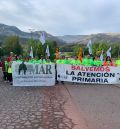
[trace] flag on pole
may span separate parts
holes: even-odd
[[[111,46],[107,51],[107,57],[108,55],[111,59]]]
[[[79,50],[78,57],[81,62],[82,62],[83,54],[83,49],[81,47]]]
[[[56,48],[56,60],[60,59],[59,58],[59,48]]]
[[[89,49],[89,53],[91,56],[92,52],[92,44],[91,40],[89,40],[87,46],[87,48]]]
[[[104,57],[103,56],[103,49],[100,56],[100,60],[103,61]]]
[[[45,38],[45,36],[44,32],[42,32],[39,39],[43,46],[46,41]]]
[[[30,53],[30,57],[33,58],[33,50],[31,45]]]
[[[49,47],[47,44],[46,53],[48,57],[50,56]]]

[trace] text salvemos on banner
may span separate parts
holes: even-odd
[[[60,81],[76,82],[79,83],[88,83],[105,84],[120,84],[120,67],[94,67],[96,66],[90,67],[74,65],[69,65],[58,64],[57,67],[57,80]]]

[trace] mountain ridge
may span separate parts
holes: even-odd
[[[120,33],[100,33],[96,34],[84,35],[71,35],[57,36],[53,36],[53,35],[48,33],[45,31],[44,30],[45,36],[47,40],[51,40],[55,41],[60,45],[67,44],[65,43],[70,44],[76,43],[83,44],[87,44],[90,39],[93,41],[91,42],[99,42],[104,41],[108,43],[120,42]],[[3,42],[3,38],[1,38],[2,37],[4,37],[12,35],[17,35],[21,38],[25,40],[27,40],[31,38],[33,38],[39,40],[40,35],[43,31],[36,31],[29,33],[31,32],[26,32],[22,31],[18,28],[15,26],[11,26],[3,24],[0,24],[0,36],[0,42]]]
[[[31,38],[33,38],[37,40],[39,40],[41,33],[44,32],[45,34],[45,36],[47,40],[51,40],[55,41],[59,44],[65,44],[65,42],[63,40],[56,37],[50,34],[45,31],[37,31],[31,32],[33,31],[29,32],[26,32],[22,31],[18,28],[15,26],[11,26],[3,24],[0,24],[0,37],[3,37],[4,35],[4,37],[13,35],[17,35],[21,38],[25,40],[27,40]],[[0,40],[2,43],[3,41],[4,40]]]
[[[92,42],[96,42],[105,41],[110,43],[119,42],[120,42],[120,33],[99,33],[97,34],[83,35],[70,35],[58,36],[58,38],[60,38],[66,42],[67,43],[76,43],[87,44],[89,40],[92,40]]]

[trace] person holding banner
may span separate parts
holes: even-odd
[[[57,66],[57,64],[65,64],[66,63],[65,58],[65,56],[61,56],[63,57],[59,57],[61,58],[57,60],[56,63],[56,68]],[[57,68],[56,69],[56,84],[60,83],[59,82],[57,79]],[[61,84],[64,84],[64,81],[61,81]]]
[[[8,79],[11,85],[12,85],[12,62],[13,61],[9,62],[8,67]]]
[[[65,57],[65,59],[64,63],[66,64],[70,64],[71,60],[69,60],[69,57]]]
[[[36,63],[39,64],[40,62],[39,58],[37,57],[39,56],[35,56],[34,60],[33,58],[33,63],[36,64]]]
[[[22,62],[22,57],[21,56],[17,56],[16,62]]]
[[[66,60],[64,55],[62,56],[57,60],[56,61],[57,64],[66,64]]]
[[[100,60],[98,56],[97,56],[93,58],[93,65],[96,66],[103,66],[103,62]]]
[[[103,66],[114,66],[113,62],[112,61],[110,56],[107,56],[105,61],[103,62]]]
[[[28,62],[31,63],[33,63],[33,60],[31,56],[28,57]]]
[[[52,63],[48,55],[46,55],[46,59],[45,57],[46,63],[44,64],[51,64]]]
[[[62,57],[60,55],[59,59],[56,60],[56,64],[61,64]]]
[[[46,64],[46,60],[44,59],[43,55],[41,55],[40,64]]]
[[[84,59],[83,57],[82,64],[84,66],[93,66],[94,65],[94,61],[93,60],[92,55],[88,54]]]
[[[120,66],[120,59],[119,59],[115,61],[115,64],[118,66]]]
[[[66,64],[66,60],[64,54],[61,59],[61,64]]]
[[[81,65],[81,61],[79,60],[77,56],[73,57],[75,58],[70,62],[72,65]]]
[[[68,57],[62,56],[62,62],[60,63],[65,64],[71,64],[72,59],[71,61]]]

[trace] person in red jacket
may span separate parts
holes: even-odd
[[[2,69],[3,77],[4,81],[7,81],[8,79],[7,75],[6,66],[4,58],[1,58],[0,62],[0,66]]]
[[[14,60],[15,58],[14,54],[12,53],[14,52],[10,52],[10,56],[8,58],[7,56],[7,61],[10,62]]]
[[[105,61],[103,62],[103,66],[114,66],[114,65],[110,57],[108,56],[107,56]]]

